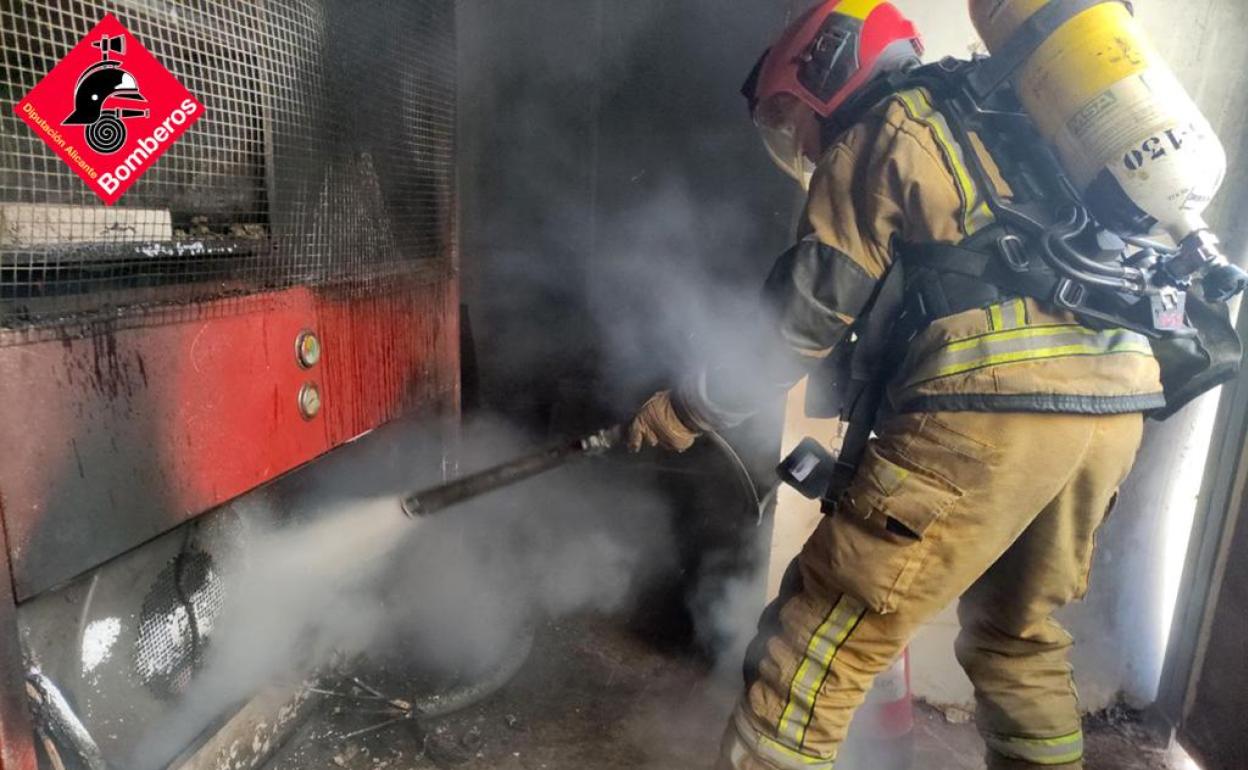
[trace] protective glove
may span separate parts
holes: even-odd
[[[671,392],[665,390],[655,394],[642,406],[628,427],[628,444],[630,451],[637,452],[645,445],[683,453],[691,447],[700,434],[682,421],[673,405]]]

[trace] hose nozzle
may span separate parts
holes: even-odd
[[[428,516],[468,500],[511,485],[561,466],[574,459],[601,454],[619,445],[623,436],[623,426],[614,426],[572,441],[566,442],[454,480],[407,495],[401,501],[402,511],[410,518],[420,518]]]
[[[581,439],[580,444],[584,453],[592,455],[602,453],[615,448],[620,445],[623,439],[624,431],[623,426],[619,425],[600,430]]]

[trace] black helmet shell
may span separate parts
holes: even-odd
[[[110,97],[138,100],[143,100],[133,76],[112,62],[105,62],[110,66],[98,67],[85,73],[79,80],[75,90],[75,108],[72,114],[64,121],[62,125],[87,125],[95,123],[99,118],[105,102]]]

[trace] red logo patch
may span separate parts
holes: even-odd
[[[110,206],[205,112],[202,105],[109,13],[16,106],[16,113]]]

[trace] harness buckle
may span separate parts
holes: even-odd
[[[1016,235],[1008,234],[999,238],[997,242],[998,250],[1008,266],[1015,272],[1021,273],[1029,271],[1031,261],[1027,255],[1025,245],[1022,239]]]
[[[1187,328],[1186,306],[1187,294],[1172,287],[1166,287],[1150,297],[1150,304],[1153,326],[1157,330],[1167,332],[1180,332]]]
[[[1061,279],[1057,286],[1054,299],[1056,304],[1068,310],[1075,311],[1084,310],[1087,297],[1087,288],[1083,285],[1068,279]]]

